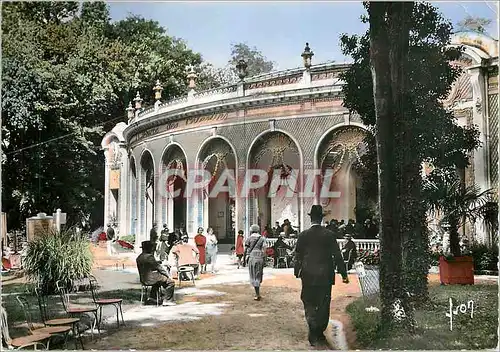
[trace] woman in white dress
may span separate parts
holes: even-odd
[[[206,264],[211,264],[211,272],[215,274],[215,267],[217,258],[218,248],[218,242],[217,238],[214,233],[213,229],[211,227],[207,229],[206,254]]]

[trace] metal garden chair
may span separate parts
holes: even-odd
[[[16,298],[18,302],[23,310],[28,328],[32,334],[47,333],[53,336],[62,336],[64,339],[64,344],[67,348],[67,343],[68,335],[72,328],[71,326],[65,325],[49,327],[46,326],[42,327],[35,327],[31,314],[32,308],[28,300],[23,296],[17,296]]]
[[[93,307],[74,304],[70,302],[69,293],[66,288],[63,282],[59,281],[56,284],[56,286],[58,291],[64,308],[67,313],[71,316],[77,315],[81,316],[85,314],[90,314],[90,313],[94,315],[94,319],[91,325],[91,335],[93,340],[94,336],[93,331],[96,327],[100,338],[100,328],[98,324],[98,308],[95,304]]]
[[[83,342],[78,328],[78,323],[80,322],[80,318],[67,317],[63,318],[54,318],[49,308],[54,306],[54,304],[49,304],[47,295],[43,294],[40,288],[35,288],[35,293],[37,297],[39,306],[41,319],[43,323],[46,327],[59,327],[71,325],[73,336],[75,340],[75,348],[78,349],[77,340],[79,339],[83,350],[84,348]]]
[[[285,263],[286,268],[288,268],[288,256],[287,249],[285,248],[277,248],[277,267],[279,267],[280,260],[283,260]]]
[[[3,307],[1,307],[1,330],[2,338],[5,342],[9,349],[24,349],[27,347],[32,347],[37,351],[37,346],[41,346],[45,349],[48,349],[51,335],[47,333],[39,333],[20,337],[12,339],[9,334],[8,325],[7,313]],[[47,344],[44,344],[44,341],[47,341]]]
[[[104,299],[99,297],[98,287],[99,287],[97,279],[91,275],[89,278],[90,287],[92,294],[93,302],[98,306],[99,310],[99,320],[98,325],[100,326],[102,319],[102,310],[104,306],[113,305],[116,309],[117,325],[119,329],[120,323],[119,317],[121,316],[122,324],[125,325],[123,317],[122,305],[123,299],[119,298],[114,298]]]

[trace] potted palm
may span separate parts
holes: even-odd
[[[497,220],[493,210],[492,190],[481,191],[477,185],[465,186],[456,173],[443,170],[433,170],[424,181],[424,192],[431,214],[439,216],[445,233],[445,237],[449,237],[449,249],[445,248],[445,252],[439,259],[439,267],[441,284],[474,284],[474,265],[472,256],[464,255],[460,246],[460,229],[467,221],[474,225],[478,220],[483,221],[487,228],[497,228]]]

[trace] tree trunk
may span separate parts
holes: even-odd
[[[406,44],[400,42],[408,39],[409,34],[408,30],[404,25],[404,12],[409,6],[405,3],[369,2],[368,7],[370,26],[370,63],[372,75],[376,123],[377,162],[379,177],[380,242],[381,247],[380,284],[382,307],[381,317],[383,328],[390,328],[400,325],[407,327],[413,327],[413,318],[407,295],[404,291],[402,265],[402,254],[400,224],[401,200],[399,196],[399,181],[401,161],[399,155],[402,139],[399,126],[404,101],[403,88],[404,68],[403,64],[407,54],[404,50]],[[400,32],[406,30],[406,35]],[[414,4],[410,3],[410,10]]]
[[[409,46],[409,25],[413,10],[413,2],[392,4],[388,18],[390,30],[389,34],[391,43],[389,57],[391,68],[392,97],[397,123],[397,130],[395,134],[397,149],[399,190],[400,200],[400,221],[399,226],[402,238],[402,254],[403,278],[405,290],[410,294],[411,301],[420,304],[428,300],[428,273],[430,266],[429,242],[426,224],[426,209],[423,202],[422,189],[421,163],[422,159],[418,153],[420,140],[414,133],[414,126],[419,122],[412,119],[414,115],[406,112],[414,108],[410,96],[407,70]]]
[[[449,220],[450,230],[449,228],[450,234],[450,251],[453,256],[460,256],[461,254],[459,234],[459,223],[458,219],[451,219]]]

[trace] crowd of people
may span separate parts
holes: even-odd
[[[353,220],[347,222],[332,220],[325,225],[323,221],[324,214],[321,205],[313,205],[310,214],[312,227],[298,234],[287,219],[281,226],[278,222],[271,230],[267,225],[262,231],[259,225],[253,224],[246,239],[243,230],[238,231],[236,242],[233,248],[237,261],[237,269],[248,266],[249,280],[254,292],[254,301],[262,300],[260,289],[262,283],[266,258],[271,255],[274,260],[274,267],[278,266],[280,249],[284,248],[293,259],[290,264],[294,267],[294,275],[302,281],[301,299],[304,305],[305,316],[309,327],[309,342],[314,346],[323,345],[326,341],[323,333],[328,324],[331,298],[331,286],[335,284],[335,272],[339,273],[344,283],[349,283],[347,272],[352,266],[357,256],[356,244],[353,240],[353,230],[357,226]],[[153,286],[149,300],[156,302],[156,292],[160,294],[163,305],[174,305],[174,292],[175,286],[172,272],[175,268],[191,266],[196,277],[206,272],[209,264],[212,273],[216,273],[218,242],[212,228],[208,228],[205,233],[204,228],[199,227],[193,244],[188,243],[188,234],[181,228],[170,232],[166,224],[158,237],[156,223],[150,231],[150,240],[142,242],[142,252],[137,259],[137,265],[141,282],[146,285]],[[366,232],[376,228],[374,221],[369,220],[364,223]],[[266,237],[278,237],[272,247],[268,248]],[[347,240],[340,249],[337,239],[341,236]],[[172,255],[175,259],[175,266],[167,259]],[[285,239],[294,237],[298,240],[287,243]]]
[[[326,228],[333,232],[338,239],[344,238],[347,234],[355,238],[376,239],[378,232],[378,226],[376,221],[373,217],[372,219],[368,218],[363,223],[357,222],[353,219],[349,219],[346,223],[345,220],[332,219],[326,224]]]

